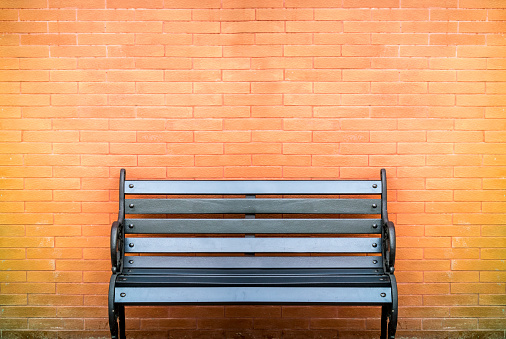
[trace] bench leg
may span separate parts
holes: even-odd
[[[118,310],[114,302],[115,284],[116,279],[116,275],[114,273],[111,277],[109,288],[108,302],[109,324],[112,339],[118,339],[118,325],[117,320],[118,314]]]
[[[390,339],[394,339],[395,337],[397,327],[398,319],[398,296],[396,279],[393,273],[390,277],[392,284],[392,302],[391,309],[389,313],[388,337]]]
[[[126,338],[125,329],[125,307],[124,305],[120,305],[118,308],[119,314],[118,313],[119,321],[119,331],[120,339],[124,339]]]
[[[385,305],[383,307],[382,305],[381,324],[381,339],[387,339],[388,327],[388,319],[390,308],[389,306]]]

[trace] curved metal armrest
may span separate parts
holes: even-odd
[[[388,249],[387,254],[388,266],[387,268],[389,269],[390,273],[394,273],[394,269],[396,252],[396,240],[395,227],[393,222],[389,221],[388,221],[386,227],[387,225],[387,231]]]
[[[111,246],[111,256],[112,272],[116,274],[119,270],[120,259],[121,253],[120,245],[121,225],[118,221],[114,221],[111,227],[110,248]]]

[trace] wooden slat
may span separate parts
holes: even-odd
[[[380,214],[381,199],[244,199],[239,198],[235,199],[126,199],[126,214],[238,214],[274,214],[278,213],[319,214]]]
[[[132,253],[234,253],[247,252],[270,253],[381,253],[381,238],[209,238],[205,238],[125,238],[125,252]]]
[[[125,222],[125,233],[130,234],[191,234],[195,233],[208,234],[212,233],[221,234],[249,234],[253,233],[270,234],[365,234],[381,234],[381,220],[377,219],[127,219]]]
[[[340,269],[349,268],[380,269],[383,265],[381,256],[320,256],[306,257],[302,256],[290,257],[285,256],[281,257],[271,257],[263,256],[248,257],[250,256],[242,257],[203,256],[199,257],[191,256],[126,256],[124,259],[124,267],[127,268],[184,269],[219,269],[223,268],[230,269],[266,269],[270,268],[277,269]]]
[[[328,304],[337,303],[341,304],[352,303],[380,304],[393,302],[391,288],[385,287],[365,287],[361,288],[331,287],[320,287],[316,288],[308,287],[142,287],[116,287],[115,292],[115,302],[128,304],[199,303],[230,303],[237,304],[242,303],[246,304],[263,303],[275,304],[286,303],[293,303]]]
[[[267,181],[259,180],[246,180],[242,181],[234,180],[200,180],[196,181],[178,180],[173,181],[153,180],[129,180],[125,182],[125,193],[130,194],[236,194],[334,194],[381,194],[381,181],[375,180],[302,180],[298,181],[284,180],[271,180]]]

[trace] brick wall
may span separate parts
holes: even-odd
[[[401,300],[399,334],[416,338],[504,336],[506,293],[506,197],[506,95],[506,2],[497,0],[30,0],[4,0],[0,2],[0,200],[0,338],[22,335],[49,338],[107,337],[107,290],[110,273],[108,228],[116,216],[119,168],[126,167],[130,178],[377,178],[381,167],[387,167],[391,218],[396,222],[398,235],[397,273]],[[379,310],[341,307],[215,307],[127,309],[129,330],[152,330],[164,337],[211,338],[331,338],[339,335],[377,335]]]

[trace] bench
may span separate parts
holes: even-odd
[[[121,169],[120,175],[118,220],[111,225],[111,250],[112,272],[109,289],[109,323],[112,338],[125,338],[125,305],[252,305],[265,304],[292,305],[356,305],[381,306],[381,338],[395,338],[398,308],[396,280],[394,274],[395,250],[395,230],[387,215],[386,171],[382,168],[379,180],[170,180],[125,180],[125,170]]]

